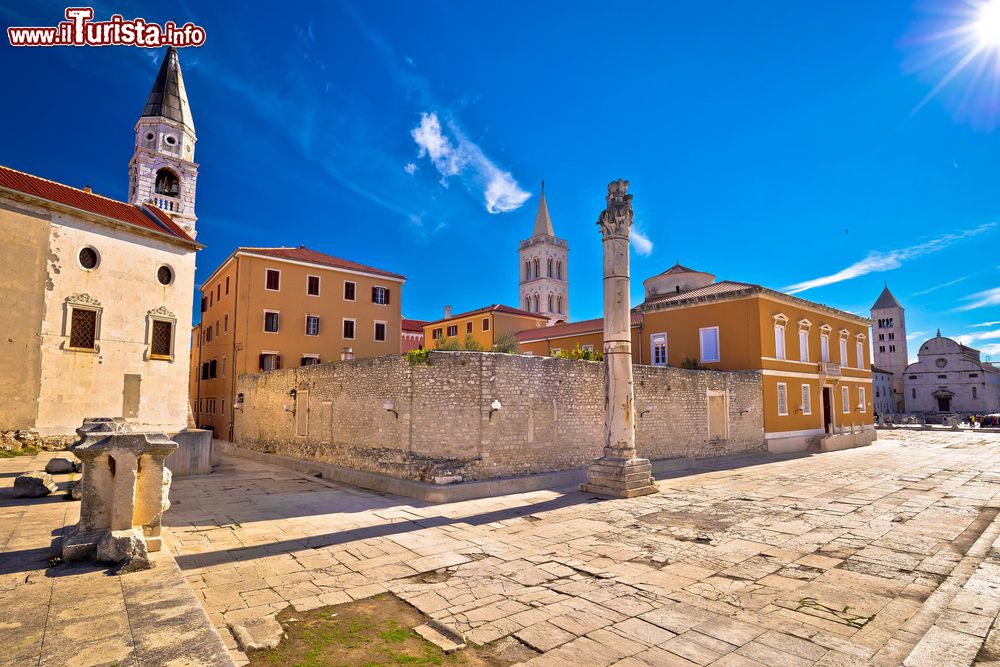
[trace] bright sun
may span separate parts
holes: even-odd
[[[981,48],[995,48],[1000,47],[1000,0],[985,0],[978,9],[974,24],[975,35]]]

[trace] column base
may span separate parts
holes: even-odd
[[[631,498],[658,493],[659,490],[654,481],[651,472],[651,462],[647,459],[621,459],[602,457],[592,461],[587,470],[587,482],[579,486],[581,491],[614,498]]]

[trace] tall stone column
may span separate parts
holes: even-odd
[[[582,491],[620,498],[629,498],[659,492],[652,479],[650,460],[637,458],[635,446],[635,424],[631,342],[629,251],[629,233],[633,221],[632,196],[627,193],[629,182],[620,179],[608,185],[607,204],[598,221],[603,239],[604,261],[604,333],[605,411],[603,456],[591,462],[587,472],[587,482],[580,487]]]

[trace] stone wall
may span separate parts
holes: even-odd
[[[475,352],[430,352],[428,365],[410,365],[398,356],[355,360],[239,376],[236,387],[244,402],[235,415],[234,441],[238,447],[441,484],[462,480],[489,479],[579,468],[601,454],[603,439],[603,365],[595,362]],[[748,372],[699,371],[645,366],[635,366],[638,455],[651,459],[700,458],[765,451],[760,375]],[[728,421],[722,427],[726,437],[709,440],[708,394],[721,396]],[[502,407],[491,415],[492,401],[499,400]]]

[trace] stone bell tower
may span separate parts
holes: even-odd
[[[873,359],[875,367],[891,372],[894,402],[897,412],[905,412],[905,397],[903,389],[903,374],[909,362],[908,357],[904,308],[899,303],[890,291],[887,285],[871,308]]]
[[[520,269],[519,292],[520,308],[547,316],[550,324],[568,320],[568,245],[566,241],[555,236],[546,201],[543,183],[532,236],[520,243],[519,251]]]
[[[196,234],[195,198],[198,166],[194,161],[194,147],[197,138],[182,76],[177,49],[171,46],[167,50],[141,115],[135,127],[135,149],[130,165],[129,203],[138,204],[150,203],[163,210],[193,238]]]

